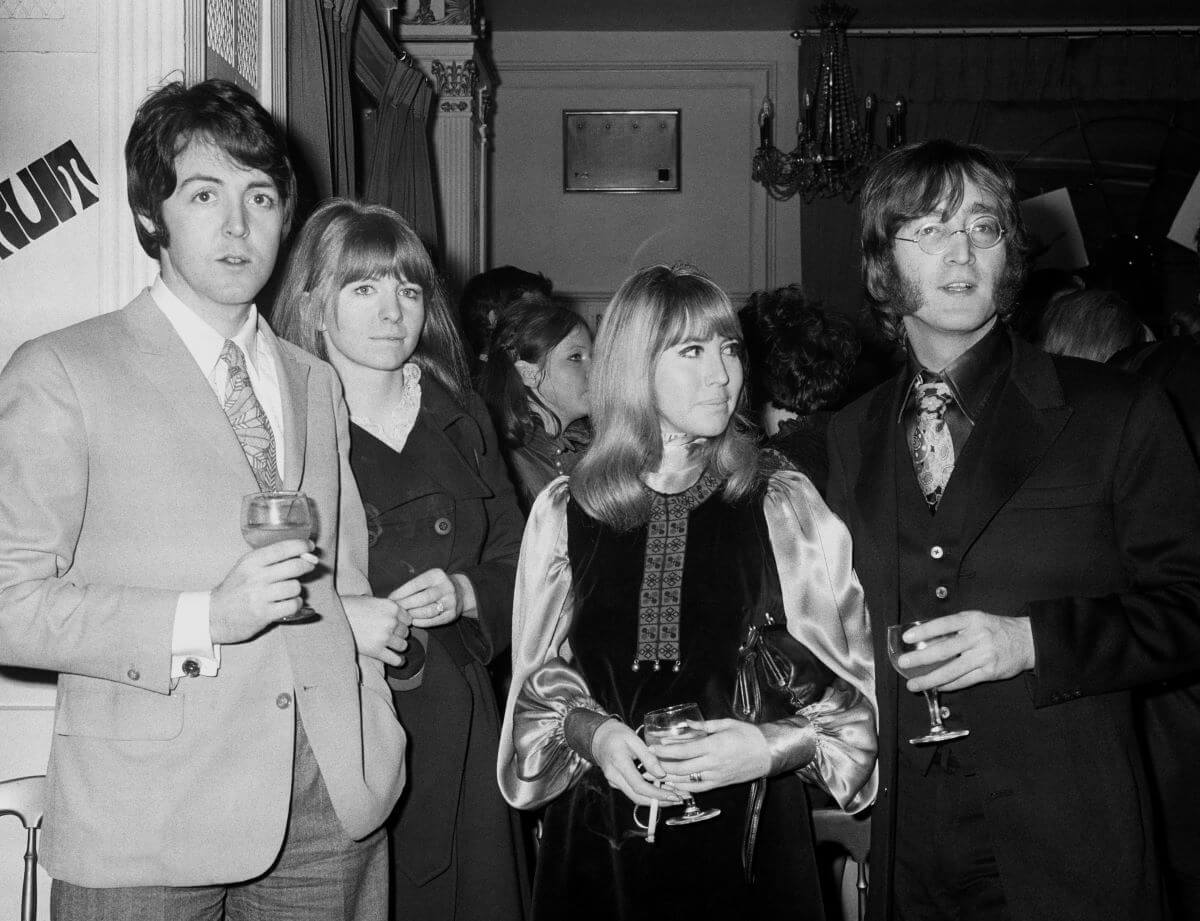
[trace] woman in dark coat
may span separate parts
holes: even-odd
[[[486,665],[509,648],[515,568],[523,523],[487,411],[467,385],[465,357],[441,287],[424,247],[399,215],[383,207],[334,199],[317,210],[299,235],[275,311],[283,335],[330,361],[340,373],[351,415],[351,461],[366,510],[370,545],[369,575],[374,593],[398,602],[394,619],[351,622],[361,652],[385,660],[398,714],[410,738],[407,790],[389,823],[392,863],[392,917],[430,919],[522,919],[526,892],[519,825],[497,791],[493,775],[500,720]],[[399,619],[411,619],[413,629],[407,648],[392,635]]]

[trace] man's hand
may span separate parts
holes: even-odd
[[[907,689],[914,692],[936,689],[940,691],[960,690],[983,682],[1008,679],[1034,667],[1035,653],[1029,617],[1003,617],[976,610],[969,610],[934,619],[906,631],[903,638],[908,643],[927,642],[927,647],[900,655],[899,664],[904,669],[943,663],[928,674],[907,681]]]
[[[405,660],[400,653],[407,649],[412,616],[396,603],[386,598],[376,598],[369,596],[343,596],[341,599],[355,639],[358,653],[372,657],[395,667],[401,667]]]
[[[209,621],[212,640],[216,644],[234,644],[250,639],[281,618],[296,613],[302,605],[300,578],[313,571],[319,560],[311,551],[314,545],[308,540],[284,540],[250,551],[241,557],[218,586],[211,592]]]

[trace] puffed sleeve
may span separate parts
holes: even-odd
[[[873,803],[877,789],[877,710],[870,626],[863,591],[852,567],[851,539],[847,528],[828,508],[811,482],[802,474],[790,471],[772,473],[764,501],[764,510],[779,575],[788,631],[811,651],[838,677],[821,699],[799,713],[816,729],[815,755],[799,772],[808,780],[825,787],[848,813],[858,812]]]
[[[538,808],[566,791],[589,766],[589,762],[569,746],[564,730],[565,718],[578,708],[603,713],[591,696],[582,675],[573,668],[567,637],[573,610],[572,576],[567,553],[567,477],[558,477],[543,491],[532,507],[521,546],[514,597],[512,635],[512,677],[500,740],[497,771],[500,790],[510,805],[524,809]]]

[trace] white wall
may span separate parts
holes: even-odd
[[[9,180],[22,212],[31,217],[39,217],[39,209],[16,174],[69,139],[95,174],[100,155],[97,97],[97,28],[95,3],[62,3],[63,19],[0,19],[0,83],[3,87],[3,130],[0,134],[0,181]],[[13,252],[0,262],[0,366],[21,341],[95,312],[99,207],[93,204],[19,249],[0,232],[0,245]],[[104,198],[112,190],[96,187],[92,190]],[[77,209],[81,203],[78,196],[71,196]]]
[[[11,252],[0,260],[0,367],[24,340],[122,305],[152,278],[155,267],[138,248],[126,202],[122,148],[135,108],[149,90],[167,78],[180,76],[184,49],[184,0],[45,0],[35,3],[0,0],[0,201],[8,202],[7,227],[11,230],[14,206],[35,223],[43,216],[18,173],[70,140],[93,178],[83,179],[83,165],[76,161],[65,191],[74,214],[18,248],[0,229],[0,245]],[[0,669],[0,778],[44,773],[50,748],[55,686],[52,675]],[[0,918],[17,918],[25,834],[14,818],[0,818]],[[40,917],[48,917],[49,880],[41,873]]]
[[[499,83],[495,95],[490,257],[491,265],[511,264],[544,273],[592,319],[627,274],[655,262],[689,261],[703,268],[738,301],[753,290],[799,280],[799,204],[795,201],[776,204],[750,177],[752,154],[758,143],[757,113],[764,95],[769,92],[777,108],[777,142],[790,148],[796,115],[796,43],[785,33],[616,33],[497,32],[491,41]],[[639,194],[564,193],[562,189],[562,110],[573,109],[681,109],[681,191]]]

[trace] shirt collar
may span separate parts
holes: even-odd
[[[910,349],[907,363],[910,387],[901,409],[901,414],[912,400],[913,386],[923,371],[927,378],[932,375],[944,380],[949,386],[957,404],[972,424],[976,422],[998,380],[1006,371],[1011,361],[1011,344],[1006,328],[998,320],[989,332],[969,349],[936,374],[922,367]]]
[[[155,280],[150,290],[152,298],[174,328],[205,375],[211,375],[224,346],[225,338],[187,306],[165,283],[160,274]],[[232,338],[252,366],[257,367],[259,337],[257,331],[259,316],[255,305],[251,305],[246,321]]]

